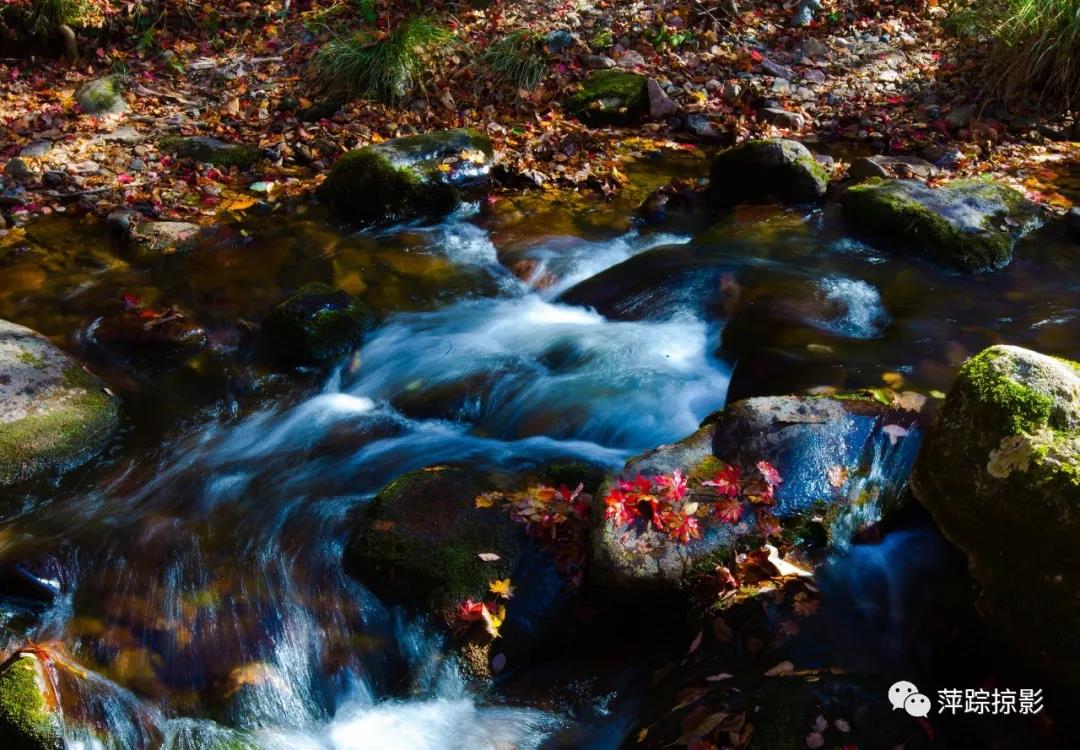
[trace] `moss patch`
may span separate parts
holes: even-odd
[[[565,107],[568,112],[588,123],[597,124],[628,124],[638,120],[648,112],[649,104],[645,77],[634,73],[616,70],[602,70],[591,73],[584,81],[581,89],[568,97],[565,102]]]
[[[56,750],[62,742],[59,718],[46,699],[46,687],[38,659],[30,654],[15,654],[0,670],[0,736],[5,737],[5,746],[15,750]]]
[[[246,170],[257,162],[261,154],[257,147],[239,144],[228,144],[211,138],[170,136],[159,141],[159,149],[181,158],[187,158],[221,167],[235,167]]]
[[[960,370],[960,377],[978,400],[987,410],[987,414],[999,431],[1009,434],[1034,431],[1049,421],[1054,401],[1048,396],[1020,383],[994,365],[1005,356],[1000,350],[988,349],[967,361]]]
[[[395,165],[388,156],[371,146],[346,153],[334,165],[326,179],[318,189],[318,198],[341,215],[356,221],[367,222],[399,219],[419,214],[439,215],[447,213],[455,207],[459,199],[458,191],[453,187],[434,180],[415,167]]]
[[[304,286],[294,295],[280,305],[264,324],[262,335],[265,344],[282,359],[303,364],[324,364],[337,358],[359,344],[374,322],[374,316],[362,302],[342,291],[324,284],[314,283]]]
[[[714,159],[710,176],[709,199],[716,206],[724,207],[747,201],[755,202],[774,198],[791,203],[813,202],[825,195],[830,175],[803,145],[795,141],[780,139],[749,140],[722,153]]]

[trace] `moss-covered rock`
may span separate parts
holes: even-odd
[[[319,199],[348,220],[363,222],[392,221],[424,216],[440,216],[450,212],[469,194],[486,190],[487,178],[493,159],[491,143],[487,137],[470,130],[458,129],[401,138],[351,151],[338,159],[317,192]]]
[[[1080,688],[1080,649],[1074,636],[1080,617],[1080,490],[1080,365],[1012,346],[994,346],[965,362],[920,455],[911,485],[917,498],[930,510],[945,536],[968,554],[973,574],[983,587],[985,609],[1002,627],[1020,654],[1037,653],[1056,674]]]
[[[58,700],[50,678],[40,657],[32,651],[23,651],[15,654],[0,667],[0,737],[4,737],[4,746],[13,750],[58,750],[63,746],[61,717]]]
[[[86,83],[77,91],[76,100],[79,106],[85,114],[100,115],[120,114],[127,110],[128,106],[122,95],[122,87],[119,79],[114,76],[106,76]]]
[[[119,422],[116,400],[106,392],[104,385],[42,336],[27,328],[0,319],[0,487],[46,473],[66,471],[81,464],[101,451]]]
[[[188,158],[200,162],[210,163],[220,167],[236,167],[242,169],[247,169],[254,165],[261,155],[259,149],[253,146],[238,144],[230,144],[211,137],[197,136],[184,137],[171,136],[161,140],[158,146],[161,150],[172,154],[179,158]]]
[[[716,564],[730,564],[736,553],[757,550],[765,539],[801,545],[826,541],[843,546],[863,527],[876,522],[898,501],[914,460],[921,437],[917,413],[890,407],[868,396],[857,394],[844,398],[768,397],[748,399],[728,406],[693,435],[673,445],[664,446],[629,461],[620,475],[609,480],[597,495],[594,511],[593,571],[600,580],[630,592],[685,589],[701,572],[710,572]],[[689,478],[689,493],[698,503],[699,538],[684,543],[658,532],[642,520],[626,527],[604,517],[604,498],[619,479],[672,474],[677,469]],[[771,532],[761,528],[747,504],[743,504],[742,522],[734,524],[710,511],[718,499],[715,492],[702,484],[727,464],[738,468],[742,477],[757,477],[759,461],[769,461],[782,477],[769,510],[779,527]],[[812,529],[811,517],[824,519]]]
[[[451,467],[431,467],[404,474],[384,487],[364,514],[345,551],[346,570],[378,593],[390,595],[429,615],[455,633],[459,653],[473,676],[488,677],[490,660],[494,654],[491,639],[458,618],[458,608],[467,598],[477,602],[491,599],[490,582],[510,578],[514,587],[513,597],[506,602],[506,616],[496,648],[514,664],[520,656],[560,631],[573,589],[557,568],[555,556],[527,534],[524,526],[511,520],[502,507],[477,507],[477,498],[491,484],[466,470]],[[480,553],[496,556],[485,560]]]
[[[852,230],[884,248],[928,257],[941,264],[964,272],[983,272],[999,269],[1010,263],[1016,239],[1040,223],[1037,206],[1009,187],[995,182],[976,179],[957,180],[937,188],[931,188],[918,181],[906,180],[887,181],[876,178],[847,189],[843,198],[843,216]]]
[[[345,292],[324,284],[312,283],[302,287],[292,296],[280,304],[264,323],[262,333],[263,343],[281,359],[302,364],[326,364],[357,346],[373,325],[374,317],[364,304]]]
[[[638,74],[616,70],[599,70],[590,74],[582,83],[581,89],[568,97],[565,102],[566,111],[587,123],[597,125],[616,124],[631,124],[639,120],[650,111],[646,77]]]
[[[755,202],[771,199],[792,203],[813,202],[825,195],[829,179],[828,172],[800,142],[782,139],[750,140],[718,154],[712,164],[708,197],[714,206],[725,207],[748,201]]]

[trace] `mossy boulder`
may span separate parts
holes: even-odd
[[[1040,216],[1036,205],[1008,186],[992,181],[977,179],[956,180],[935,189],[913,180],[884,180],[877,178],[848,188],[843,195],[843,217],[852,231],[884,249],[925,256],[945,266],[966,272],[985,272],[1002,268],[1011,261],[1016,240],[1039,224]]]
[[[688,588],[699,574],[711,571],[718,564],[731,565],[736,554],[759,549],[764,541],[808,548],[847,544],[860,530],[876,522],[897,504],[915,459],[921,436],[917,413],[886,405],[866,394],[853,394],[842,397],[767,397],[747,399],[728,406],[690,437],[631,459],[620,474],[609,479],[595,497],[593,543],[593,572],[600,581],[631,593],[666,590],[672,592]],[[677,469],[688,478],[689,497],[698,503],[699,538],[683,542],[657,531],[644,518],[624,526],[604,517],[606,496],[620,480],[632,481],[639,476],[671,475]],[[768,461],[781,475],[768,511],[777,525],[771,530],[760,526],[752,504],[740,499],[741,517],[737,524],[712,512],[720,496],[706,485],[726,464],[738,468],[741,478],[760,481],[760,461]]]
[[[780,139],[749,140],[717,155],[712,163],[708,196],[714,206],[725,207],[744,202],[757,202],[774,199],[787,203],[803,203],[816,201],[823,197],[828,186],[829,174],[805,146],[796,141]]]
[[[559,570],[553,553],[527,534],[524,525],[514,522],[502,507],[478,507],[477,497],[493,487],[486,479],[463,469],[440,466],[417,470],[398,477],[381,490],[364,513],[344,552],[347,571],[378,594],[391,595],[435,619],[455,635],[458,648],[474,676],[488,676],[490,659],[498,652],[507,655],[510,663],[558,631],[571,598],[572,586]],[[490,582],[509,578],[514,586],[513,597],[506,602],[506,617],[495,647],[483,631],[459,620],[458,609],[466,599],[478,602],[491,599]]]
[[[230,144],[214,138],[202,136],[170,136],[161,140],[159,144],[160,149],[177,157],[212,164],[219,167],[236,167],[240,169],[247,169],[254,165],[260,157],[260,150],[254,146],[239,144]]]
[[[489,138],[471,130],[457,129],[401,138],[350,151],[337,160],[317,192],[318,198],[346,219],[366,223],[402,220],[419,217],[438,217],[451,212],[464,198],[486,191],[487,179],[493,160],[493,151]]]
[[[44,474],[62,472],[78,466],[99,453],[118,424],[118,410],[115,398],[106,391],[104,384],[39,334],[27,328],[0,319],[0,487]]]
[[[1001,626],[1013,647],[1026,656],[1035,655],[1063,679],[1080,689],[1080,648],[1074,634],[1080,615],[1080,481],[1080,365],[1013,346],[994,346],[965,362],[940,411],[917,464],[911,484],[915,495],[931,512],[945,536],[968,554],[972,573],[984,589],[983,608]]]
[[[374,324],[374,316],[361,301],[343,291],[322,283],[311,283],[302,287],[293,295],[279,305],[263,324],[262,333],[263,343],[279,358],[293,363],[318,365],[328,363],[359,345],[364,335]]]
[[[94,115],[104,115],[119,114],[127,111],[128,105],[122,95],[122,86],[120,80],[114,76],[107,76],[85,83],[76,94],[76,100],[83,113]]]
[[[0,667],[0,737],[5,738],[4,747],[14,750],[57,750],[63,746],[61,711],[52,681],[41,658],[34,651],[23,651],[15,654]]]
[[[581,88],[566,99],[565,110],[588,124],[603,125],[631,124],[638,121],[649,112],[649,99],[646,76],[617,70],[599,70],[590,74],[582,83]]]

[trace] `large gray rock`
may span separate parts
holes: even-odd
[[[81,464],[101,451],[119,421],[116,400],[106,392],[103,384],[41,335],[27,328],[0,319],[0,487],[45,473],[65,471]]]
[[[351,151],[339,158],[318,190],[319,199],[347,219],[364,222],[392,221],[424,216],[439,216],[451,212],[467,193],[485,191],[493,159],[492,145],[487,137],[468,129],[457,129],[401,138]]]
[[[94,115],[103,115],[120,114],[127,111],[128,106],[122,95],[122,88],[118,79],[113,76],[106,76],[86,83],[77,91],[76,100],[83,112]]]
[[[1000,183],[975,179],[956,180],[938,188],[931,188],[918,181],[872,179],[845,191],[843,202],[843,216],[852,230],[884,248],[926,256],[944,265],[966,272],[983,272],[999,269],[1010,263],[1016,239],[1040,224],[1038,207],[1019,193]]]
[[[780,139],[747,141],[721,153],[713,161],[710,178],[709,197],[714,205],[724,207],[747,201],[756,202],[772,198],[791,203],[812,202],[824,196],[828,184],[829,174],[815,159],[806,147],[795,141]]]
[[[884,405],[870,396],[853,395],[847,398],[810,398],[791,396],[754,398],[732,404],[692,436],[630,460],[619,475],[608,480],[597,495],[594,517],[593,552],[594,572],[600,580],[629,592],[682,589],[720,563],[730,566],[736,553],[757,550],[764,539],[801,543],[822,528],[832,543],[845,545],[859,529],[875,522],[897,501],[914,460],[921,436],[916,412]],[[696,503],[700,538],[680,542],[654,528],[645,517],[629,524],[604,516],[620,483],[639,481],[638,477],[670,476],[678,469],[688,480],[688,497]],[[727,466],[737,468],[742,481],[763,491],[764,474],[757,464],[764,460],[773,466],[782,478],[770,503],[756,504],[740,493],[736,521],[719,517],[715,511],[723,499],[706,484]],[[759,511],[766,509],[777,527],[768,530]]]
[[[984,589],[984,608],[1008,634],[1010,643],[1026,657],[1034,652],[1063,679],[1080,688],[1080,647],[1074,633],[1080,618],[1080,418],[1080,364],[1011,346],[995,346],[968,360],[961,369],[925,445],[913,475],[912,488],[917,498],[929,509],[944,534],[968,554],[972,571]]]

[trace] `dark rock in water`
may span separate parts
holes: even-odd
[[[713,161],[710,181],[709,196],[714,206],[725,207],[745,201],[755,202],[773,198],[790,203],[813,202],[824,196],[828,183],[829,175],[803,145],[795,141],[772,139],[746,142],[721,153]]]
[[[373,316],[364,304],[347,293],[324,284],[314,283],[304,286],[294,295],[279,305],[263,325],[262,340],[281,359],[302,364],[326,364],[357,346],[373,324]]]
[[[648,224],[663,224],[676,217],[687,217],[700,215],[705,203],[704,193],[694,184],[676,178],[672,182],[650,194],[637,209],[637,215]]]
[[[120,80],[113,76],[106,76],[89,82],[81,87],[76,94],[76,101],[84,113],[94,115],[104,115],[119,114],[127,111],[128,106],[122,95]]]
[[[565,102],[566,111],[589,125],[631,124],[638,121],[649,112],[649,97],[646,77],[635,73],[616,70],[596,70],[583,81],[581,90],[570,95]]]
[[[172,310],[153,311],[143,310],[139,311],[127,311],[99,318],[89,329],[89,334],[95,343],[105,346],[119,346],[136,350],[170,351],[176,353],[194,353],[204,348],[208,340],[206,328],[186,319],[182,314]]]
[[[1075,241],[1080,242],[1080,208],[1074,206],[1066,216],[1066,235]]]
[[[44,337],[27,328],[0,320],[0,487],[46,473],[66,471],[83,463],[99,453],[118,424],[118,411],[115,399],[106,391],[103,383],[58,349]]]
[[[847,397],[822,398],[785,396],[748,399],[731,405],[693,435],[676,444],[664,446],[629,461],[620,475],[609,480],[598,494],[594,511],[593,572],[603,582],[627,593],[684,589],[719,564],[732,566],[737,553],[757,551],[764,539],[802,544],[818,536],[843,546],[861,529],[880,520],[883,514],[896,506],[919,447],[918,413],[885,405],[868,395],[856,394]],[[640,519],[625,525],[605,516],[609,491],[625,489],[619,481],[634,482],[640,476],[670,475],[677,470],[688,479],[688,497],[693,500],[700,537],[680,542]],[[745,483],[736,500],[703,483],[733,470],[741,482],[750,482],[768,502],[764,505],[749,501]],[[768,469],[775,468],[782,480],[769,479]],[[730,513],[726,518],[718,513],[722,506]]]
[[[493,155],[490,139],[466,128],[401,138],[351,151],[339,158],[318,190],[318,198],[346,219],[362,222],[394,221],[418,217],[437,217],[450,213],[468,194],[485,192]]]
[[[1010,263],[1015,240],[1041,223],[1038,207],[1019,193],[1000,183],[980,180],[957,180],[935,189],[918,182],[907,180],[884,181],[872,179],[865,183],[848,188],[843,197],[843,216],[853,231],[884,247],[914,254],[922,254],[944,265],[966,272],[984,272],[999,269]]]
[[[885,179],[892,178],[908,178],[913,176],[922,179],[927,179],[938,175],[940,171],[935,165],[923,159],[911,156],[895,157],[878,155],[869,157],[860,157],[853,160],[848,173],[850,178],[856,181],[862,181],[876,177]]]
[[[491,598],[490,582],[510,578],[515,593],[506,603],[505,619],[498,642],[473,628],[458,646],[474,676],[485,677],[500,668],[490,666],[496,651],[513,661],[556,631],[571,597],[571,585],[557,568],[555,556],[526,534],[524,525],[514,522],[501,507],[478,507],[477,498],[490,486],[473,474],[457,468],[435,467],[407,473],[387,484],[372,503],[345,550],[345,563],[350,573],[377,592],[388,592],[429,614],[454,631],[461,631],[460,607],[467,599],[477,603]],[[496,556],[485,561],[480,554]]]
[[[961,369],[929,435],[911,482],[915,496],[929,509],[945,536],[968,554],[972,571],[984,590],[984,607],[1022,658],[1030,658],[1063,683],[1080,690],[1080,650],[1074,628],[1080,620],[1080,547],[1075,543],[1080,530],[1080,364],[1011,346],[995,346],[968,360]]]
[[[16,562],[0,565],[0,597],[13,597],[47,603],[51,602],[61,593],[62,587],[60,564],[53,558],[45,558],[41,560]]]
[[[166,137],[159,144],[159,148],[180,158],[189,158],[196,161],[210,163],[220,167],[229,167],[234,166],[244,170],[250,167],[260,158],[260,152],[257,147],[227,143],[214,138],[201,136],[191,136],[189,137]]]

